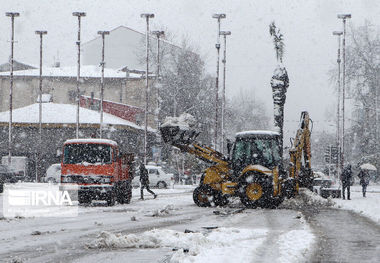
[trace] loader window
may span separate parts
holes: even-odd
[[[250,164],[259,164],[264,166],[270,168],[277,166],[280,160],[279,146],[276,139],[270,138],[244,138],[236,141],[236,142],[233,154],[233,163],[241,169],[245,167]]]

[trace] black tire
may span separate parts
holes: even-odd
[[[124,202],[125,204],[129,204],[131,200],[132,196],[132,188],[131,183],[127,183],[127,185],[124,197]]]
[[[85,194],[79,194],[78,196],[78,200],[79,204],[84,205],[89,205],[91,203],[91,199]]]
[[[115,202],[116,200],[114,191],[111,191],[108,195],[106,201],[107,202],[107,206],[114,206],[115,204]]]
[[[271,182],[270,178],[262,174],[254,173],[249,173],[240,180],[238,188],[241,201],[247,208],[254,208],[261,207],[263,208],[271,206]]]
[[[210,207],[212,202],[214,201],[214,191],[210,186],[206,185],[200,185],[194,189],[193,196],[193,200],[196,205],[200,207]]]
[[[229,202],[228,198],[224,195],[222,195],[222,193],[218,191],[214,191],[214,204],[217,206],[222,206],[220,207],[226,206]]]
[[[157,188],[162,189],[166,189],[167,187],[167,186],[166,182],[162,181],[159,181],[157,184]]]
[[[4,183],[2,182],[0,182],[0,192],[1,194],[4,190]]]

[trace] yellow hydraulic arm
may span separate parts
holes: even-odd
[[[311,145],[310,140],[311,132],[309,127],[310,121],[308,112],[304,111],[301,114],[300,126],[296,134],[292,147],[289,151],[290,157],[290,177],[294,179],[296,184],[296,191],[298,192],[299,187],[305,187],[309,188],[312,187],[313,175],[311,168]]]

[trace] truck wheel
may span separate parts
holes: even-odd
[[[193,199],[195,204],[200,207],[207,207],[211,206],[211,202],[212,202],[214,198],[214,194],[213,193],[214,191],[210,186],[206,185],[200,185],[194,189],[193,195]]]
[[[270,206],[270,185],[260,174],[258,178],[258,176],[253,174],[249,174],[243,178],[243,180],[239,184],[239,188],[238,186],[241,201],[246,207],[251,208],[262,207],[266,207]]]
[[[107,205],[110,206],[114,206],[115,204],[115,195],[113,191],[109,193],[106,200],[107,201]]]
[[[160,181],[157,183],[157,187],[160,189],[167,188],[167,186],[166,182],[162,181]]]
[[[130,183],[128,184],[127,184],[125,193],[124,194],[124,203],[129,204],[131,200],[132,196],[132,187]]]
[[[78,196],[78,200],[79,204],[86,205],[90,204],[91,203],[91,199],[85,194],[79,194]]]

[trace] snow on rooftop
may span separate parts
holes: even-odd
[[[42,103],[42,123],[68,124],[76,124],[76,114],[77,106],[69,104],[47,103]],[[39,123],[39,102],[31,105],[13,110],[12,115],[12,121],[15,123]],[[80,114],[79,118],[81,124],[99,124],[100,118],[100,112],[84,108],[80,108]],[[142,130],[142,127],[134,123],[104,112],[103,115],[103,123],[111,125],[123,125]],[[9,122],[9,110],[4,112],[0,112],[0,122]],[[155,132],[157,130],[150,128],[147,129],[151,132]]]
[[[253,130],[251,131],[245,131],[236,133],[236,137],[251,136],[257,135],[261,135],[266,136],[264,135],[271,136],[277,136],[281,135],[277,132],[272,131],[258,130]]]
[[[105,144],[110,144],[116,146],[117,146],[117,143],[115,141],[107,139],[91,138],[84,138],[80,139],[72,139],[66,140],[64,144],[79,143],[88,143]]]
[[[42,76],[47,77],[77,77],[77,66],[73,66],[69,67],[42,67]],[[84,78],[101,78],[101,67],[92,65],[81,65],[80,72],[80,76]],[[104,78],[126,78],[126,73],[120,70],[113,69],[109,68],[104,68]],[[14,71],[14,76],[32,76],[36,77],[39,76],[39,69],[29,69],[27,70]],[[141,78],[142,74],[133,73],[129,73],[129,78]],[[10,72],[0,72],[0,76],[9,76]]]

